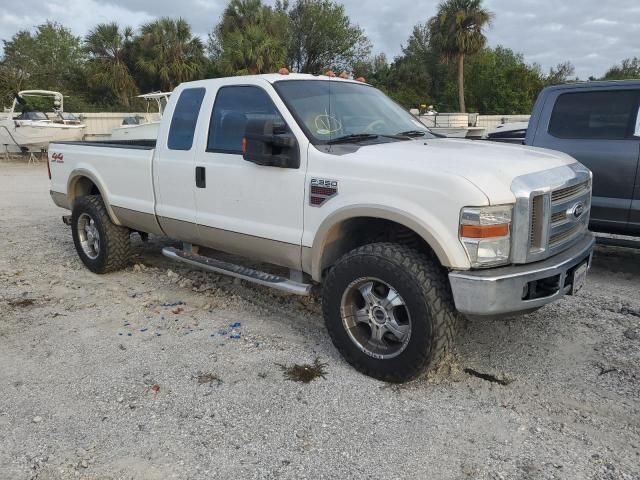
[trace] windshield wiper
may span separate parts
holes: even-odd
[[[426,132],[418,130],[410,130],[402,132],[396,134],[401,136],[416,137],[420,137],[425,136]]]
[[[329,144],[345,143],[356,142],[366,140],[370,140],[375,139],[380,136],[376,134],[360,133],[358,134],[352,134],[341,136],[330,140],[326,143]]]

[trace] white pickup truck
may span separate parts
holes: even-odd
[[[157,141],[51,143],[49,150],[51,195],[56,205],[71,210],[68,220],[79,257],[93,273],[106,273],[127,265],[131,232],[159,235],[183,242],[183,248],[164,248],[163,253],[173,260],[305,296],[321,285],[324,317],[329,334],[344,358],[361,372],[386,381],[407,381],[434,364],[451,345],[460,316],[501,316],[528,312],[581,289],[589,266],[595,237],[588,230],[592,180],[590,171],[566,154],[528,147],[438,138],[381,92],[362,82],[330,77],[283,73],[185,82],[173,92],[160,126]],[[254,259],[275,267],[258,270],[216,259],[212,249]]]

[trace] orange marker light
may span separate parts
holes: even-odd
[[[246,153],[247,147],[247,142],[246,137],[243,137],[242,140],[242,150],[243,154]]]
[[[467,238],[490,238],[507,236],[509,233],[509,224],[500,224],[496,225],[460,225],[460,236]]]
[[[278,70],[278,72],[279,74],[284,75],[289,75],[290,72],[289,71],[286,67],[283,67]]]
[[[336,77],[336,75],[332,70],[328,70],[325,74],[325,76],[330,77]]]

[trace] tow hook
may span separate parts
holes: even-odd
[[[63,223],[68,226],[71,226],[71,220],[72,216],[70,215],[63,215],[62,218]]]

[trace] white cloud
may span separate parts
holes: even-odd
[[[612,20],[611,20],[604,18],[595,18],[597,19],[590,20],[585,23],[588,25],[603,25],[607,26],[614,25],[618,25],[619,22]]]

